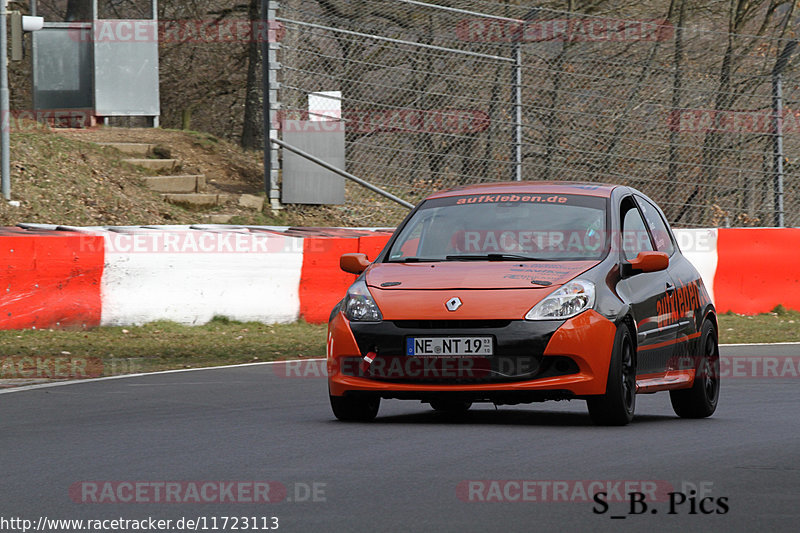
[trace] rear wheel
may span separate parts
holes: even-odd
[[[470,408],[473,402],[462,400],[435,400],[430,402],[431,407],[436,411],[454,414],[467,412]]]
[[[719,377],[720,369],[718,344],[716,329],[711,321],[705,321],[702,328],[700,347],[700,352],[697,358],[695,377],[693,386],[688,389],[670,391],[670,398],[673,409],[678,416],[685,418],[702,418],[707,417],[714,413],[718,402],[720,383]]]
[[[329,395],[332,410],[337,419],[344,421],[371,421],[376,417],[380,406],[380,397],[338,396]]]
[[[633,419],[635,408],[636,368],[633,343],[630,331],[625,323],[619,325],[616,335],[610,363],[605,395],[587,398],[587,404],[592,421],[599,425],[626,425]]]

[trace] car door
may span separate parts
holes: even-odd
[[[676,332],[675,356],[688,354],[689,340],[697,337],[702,319],[700,306],[702,302],[698,292],[698,274],[685,257],[677,250],[677,246],[660,210],[646,197],[636,194],[635,198],[652,236],[657,250],[666,253],[670,256],[669,274],[676,287],[667,293],[667,297],[661,304],[661,322],[675,328]]]
[[[667,269],[659,272],[639,273],[628,276],[621,280],[618,286],[618,293],[630,304],[637,327],[637,375],[658,373],[666,371],[673,355],[677,326],[669,322],[665,309],[665,304],[676,287]],[[619,213],[621,230],[620,239],[620,261],[625,262],[635,259],[639,252],[656,250],[653,237],[647,226],[640,210],[632,196],[626,196],[620,203]]]

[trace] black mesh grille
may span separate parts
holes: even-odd
[[[396,327],[404,329],[420,329],[424,330],[433,329],[447,330],[454,329],[474,329],[503,328],[508,326],[512,320],[400,320],[393,322]]]

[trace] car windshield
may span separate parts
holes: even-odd
[[[474,194],[427,200],[403,226],[387,257],[388,262],[466,261],[541,261],[598,260],[604,256],[606,249],[606,199],[580,195],[537,195],[513,193],[497,194]]]

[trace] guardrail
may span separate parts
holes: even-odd
[[[0,329],[91,327],[99,325],[135,325],[157,320],[170,320],[185,324],[203,324],[218,314],[242,321],[291,322],[301,318],[309,322],[322,323],[356,277],[339,270],[339,258],[342,253],[361,252],[374,259],[390,237],[392,228],[304,228],[212,225],[81,228],[32,224],[0,229],[0,257],[6,269],[0,289]],[[747,314],[771,311],[778,304],[800,311],[800,229],[744,228],[675,230],[677,239],[687,257],[697,266],[720,314],[729,311]]]

